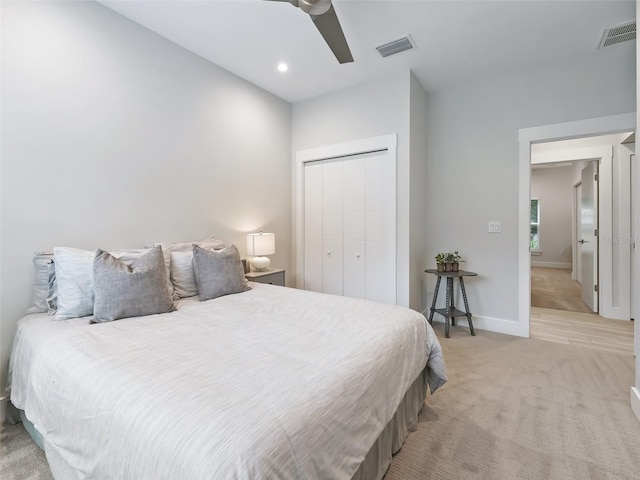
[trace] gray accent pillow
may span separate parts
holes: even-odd
[[[166,287],[166,273],[162,249],[159,245],[133,261],[129,265],[105,251],[97,250],[93,264],[94,302],[94,322],[107,322],[123,318],[149,315],[169,312],[175,310],[171,296]]]
[[[93,269],[96,252],[92,251],[67,247],[54,247],[55,289],[57,293],[57,303],[56,320],[66,319],[87,316],[93,314],[94,304],[94,292]],[[111,250],[109,253],[129,265],[135,260],[147,253],[149,249],[134,249],[132,250]],[[170,296],[174,290],[169,278],[170,270],[171,255],[168,248],[163,248],[164,261],[167,280],[166,286]]]
[[[201,301],[212,299],[225,295],[244,292],[251,289],[244,275],[244,271],[238,250],[234,244],[221,250],[208,250],[193,244],[193,266],[199,295]]]

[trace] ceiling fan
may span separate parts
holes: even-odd
[[[334,54],[340,64],[354,62],[353,58],[331,0],[268,0],[271,1],[285,1],[302,10],[309,15],[319,31]]]

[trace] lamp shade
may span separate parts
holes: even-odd
[[[247,254],[253,256],[262,256],[275,254],[275,233],[266,233],[260,232],[260,233],[247,234]]]

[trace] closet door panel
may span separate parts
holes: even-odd
[[[366,267],[367,273],[366,298],[386,303],[396,304],[396,216],[395,164],[387,151],[372,153],[367,160],[365,178],[366,202]]]
[[[322,225],[323,247],[323,265],[322,270],[323,274],[322,291],[326,293],[343,295],[343,190],[343,165],[341,161],[335,160],[322,161]]]
[[[343,196],[344,200],[343,209],[344,267],[344,295],[357,298],[366,298],[366,272],[365,235],[366,231],[365,212],[365,160],[362,155],[344,160],[343,177]]]
[[[323,262],[322,203],[322,164],[318,162],[306,164],[304,171],[304,244],[305,261],[304,268],[304,289],[322,292],[323,284]]]
[[[371,241],[367,241],[366,244],[367,271],[377,272],[375,274],[367,275],[366,290],[366,298],[368,299],[390,304],[396,304],[395,258],[396,252],[393,250],[389,251],[383,242]]]

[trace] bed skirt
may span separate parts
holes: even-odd
[[[365,457],[364,461],[353,476],[351,480],[381,480],[386,473],[391,463],[392,455],[399,451],[407,435],[417,427],[419,414],[423,406],[427,391],[427,369],[425,368],[406,393],[400,405],[392,418]],[[21,409],[19,415],[26,430],[37,445],[44,450],[52,472],[55,478],[76,478],[76,474],[70,468],[57,454],[56,450],[47,444],[42,436],[28,419]]]
[[[408,390],[394,415],[365,457],[363,462],[352,478],[352,480],[381,480],[386,473],[391,463],[392,455],[400,450],[408,434],[417,429],[418,418],[424,404],[427,392],[427,368],[425,368]]]

